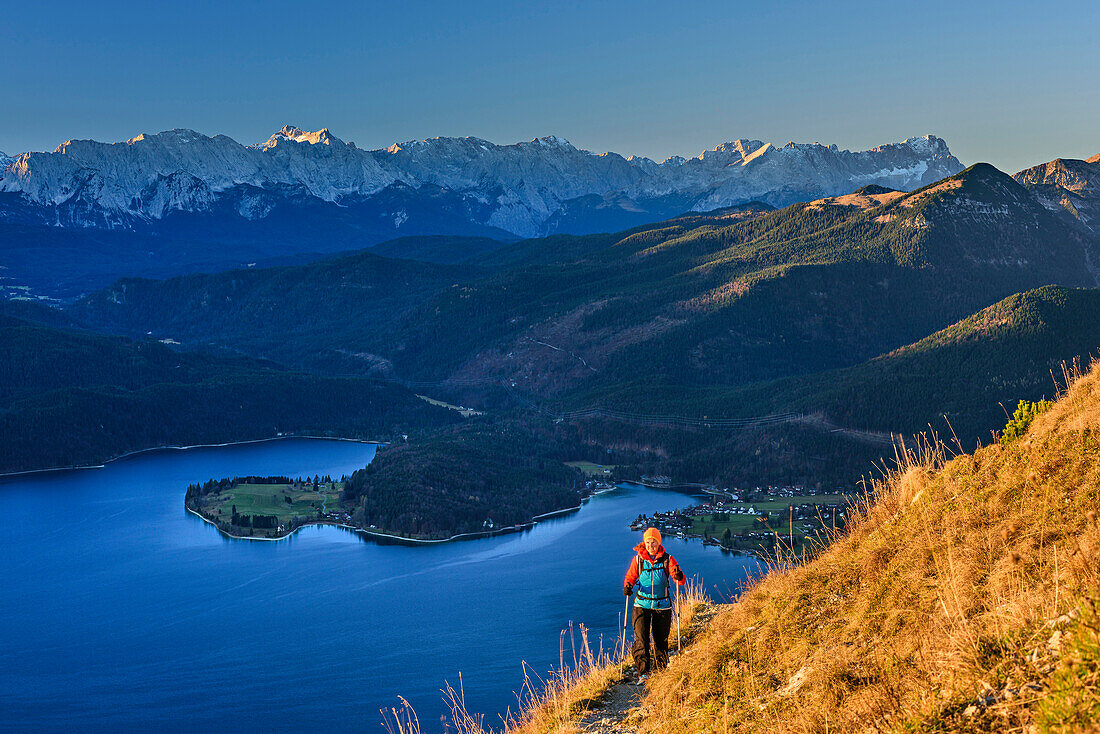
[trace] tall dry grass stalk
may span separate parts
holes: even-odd
[[[948,443],[931,434],[898,453],[893,467],[849,511],[848,528],[810,562],[798,566],[799,558],[778,556],[770,573],[758,581],[661,675],[655,676],[639,731],[666,734],[726,731],[838,732],[855,731],[990,731],[1059,730],[1049,711],[1100,719],[1096,689],[1065,682],[1095,681],[1097,660],[1085,613],[1071,614],[1095,601],[1100,587],[1100,529],[1095,519],[1100,509],[1100,379],[1095,370],[1082,377],[1071,364],[1063,372],[1065,391],[1052,409],[1038,417],[1024,438],[1007,446],[994,444],[965,455],[957,440]]]
[[[457,692],[448,682],[444,691],[444,700],[451,712],[450,725],[454,727],[457,734],[484,734],[484,715],[471,713],[467,709],[465,702],[463,681],[461,672],[459,678],[459,688]]]
[[[524,682],[517,696],[517,712],[502,716],[501,729],[507,732],[571,732],[575,730],[570,722],[573,714],[583,709],[603,695],[609,686],[621,677],[621,671],[618,642],[610,651],[601,648],[594,651],[585,626],[570,624],[569,628],[562,631],[559,640],[559,667],[542,677],[523,662]],[[483,715],[471,714],[466,707],[460,679],[460,687],[457,692],[448,684],[444,692],[444,699],[451,711],[451,724],[458,734],[488,734]]]
[[[420,724],[414,709],[407,700],[399,696],[401,706],[381,710],[382,720],[382,726],[388,734],[421,734]]]
[[[708,605],[713,604],[712,600],[706,592],[702,582],[696,578],[689,578],[686,583],[676,591],[676,602],[675,615],[685,636],[684,643],[695,634],[694,623],[699,612]]]
[[[608,650],[601,645],[594,651],[585,626],[571,624],[559,636],[559,666],[544,677],[539,675],[523,662],[524,683],[517,697],[517,712],[504,715],[500,726],[509,734],[571,734],[578,731],[578,719],[599,701],[612,685],[622,680],[630,659],[621,652],[629,648],[625,635]],[[684,645],[697,631],[694,622],[699,611],[711,602],[698,579],[691,579],[678,591],[675,611]],[[451,724],[458,734],[488,734],[483,716],[470,713],[466,707],[460,678],[460,686],[458,691],[448,684],[444,692],[444,699],[451,711]],[[419,734],[419,730],[395,728],[387,728],[388,734]],[[676,651],[676,640],[675,636],[670,641],[671,650]],[[623,630],[623,621],[620,617],[619,629]]]

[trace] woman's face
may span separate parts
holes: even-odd
[[[647,552],[651,555],[655,555],[660,545],[659,541],[653,538],[648,538],[644,540],[644,545]]]

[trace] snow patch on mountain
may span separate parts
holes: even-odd
[[[920,181],[929,168],[929,162],[921,160],[911,166],[905,167],[884,168],[869,174],[856,175],[853,180],[857,182],[862,180],[873,181],[880,185],[886,186],[890,188],[897,188],[886,183],[892,180],[899,180],[911,186],[913,181]]]

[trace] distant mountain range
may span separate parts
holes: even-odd
[[[673,157],[661,163],[642,157],[589,153],[554,135],[505,146],[479,139],[441,137],[365,151],[323,130],[314,133],[286,125],[263,144],[246,146],[220,134],[210,137],[183,128],[112,144],[88,140],[68,140],[51,153],[32,152],[0,160],[0,219],[19,223],[129,230],[186,237],[217,224],[245,238],[266,228],[246,226],[293,211],[345,238],[359,236],[358,246],[404,234],[495,234],[506,239],[562,232],[609,231],[690,211],[704,211],[757,200],[776,206],[848,191],[869,183],[908,191],[963,169],[943,140],[929,135],[856,153],[818,144],[789,143],[781,147],[753,139],[727,142],[692,158]]]
[[[1100,243],[1094,231],[1096,161],[1053,161],[1013,176],[982,163],[909,192],[874,184],[776,209],[763,201],[692,213],[607,234],[558,234],[503,243],[483,236],[411,236],[340,256],[155,280],[126,278],[68,305],[62,316],[87,329],[163,341],[189,351],[258,358],[327,378],[397,382],[444,400],[535,423],[557,415],[556,430],[570,440],[623,453],[615,463],[696,479],[847,481],[881,451],[882,434],[920,429],[946,415],[962,440],[973,441],[999,426],[1000,402],[1038,398],[1051,388],[1048,371],[1062,360],[1086,355],[1095,345]],[[176,239],[127,231],[10,224],[62,253],[76,237],[97,243],[89,252],[112,258],[123,244],[136,263],[146,247],[171,251],[202,247],[211,258],[226,246],[216,241]],[[777,413],[803,415],[796,420],[731,434],[608,418],[606,414],[678,416],[690,421],[739,420]],[[13,311],[12,316],[64,327],[53,311]],[[68,262],[30,247],[25,251],[55,270]],[[283,225],[309,231],[310,225],[288,214]],[[256,241],[252,253],[270,252],[268,241]],[[837,433],[834,426],[872,434]]]

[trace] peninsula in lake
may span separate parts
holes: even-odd
[[[440,432],[423,441],[404,440],[379,448],[370,464],[348,476],[291,479],[287,477],[246,477],[214,479],[187,487],[185,506],[232,537],[271,539],[283,537],[306,524],[335,524],[375,535],[415,541],[432,541],[512,530],[528,525],[538,516],[578,506],[600,486],[605,486],[564,462],[569,449],[553,437],[537,437],[510,426],[483,422]],[[501,455],[513,457],[507,463],[499,461]]]

